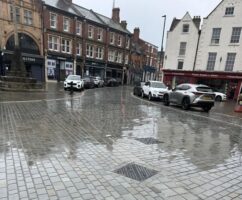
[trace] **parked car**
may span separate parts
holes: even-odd
[[[145,83],[142,87],[142,91],[141,95],[144,99],[145,96],[147,96],[149,100],[156,99],[154,98],[159,99],[163,99],[163,95],[168,91],[168,87],[162,82],[158,81],[149,81]]]
[[[140,82],[136,83],[136,84],[133,90],[133,94],[139,96],[143,95],[142,94],[142,88],[145,83],[146,82]]]
[[[73,88],[79,90],[83,90],[84,88],[84,81],[82,80],[80,75],[70,75],[65,79],[64,84],[64,90],[70,89],[71,85],[71,81],[73,84]]]
[[[215,101],[221,102],[222,101],[226,101],[227,99],[227,95],[218,91],[215,89],[213,89],[213,91],[215,94]]]
[[[191,84],[181,84],[175,87],[175,89],[171,90],[164,94],[164,103],[167,107],[171,103],[182,106],[183,109],[187,110],[191,107],[200,107],[205,111],[207,112],[214,106],[215,96],[211,88],[205,85]]]
[[[86,76],[87,77],[83,77],[84,84],[84,88],[87,89],[91,89],[95,87],[95,85],[94,81],[92,77]]]
[[[97,76],[95,77],[93,77],[94,83],[96,87],[103,87],[104,85],[104,80],[100,78],[102,77]]]
[[[114,87],[115,86],[119,86],[119,82],[114,78],[106,78],[105,81],[105,86]]]

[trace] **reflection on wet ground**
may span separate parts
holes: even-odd
[[[20,198],[33,199],[37,198],[56,199],[158,199],[242,199],[242,165],[241,161],[242,141],[241,137],[242,131],[241,119],[225,115],[219,115],[217,108],[209,114],[198,111],[185,112],[178,108],[170,107],[165,107],[158,102],[152,103],[132,97],[130,87],[105,88],[86,91],[82,93],[76,93],[72,98],[59,87],[53,84],[49,92],[38,94],[26,94],[22,93],[1,96],[1,101],[16,100],[34,100],[43,99],[38,102],[0,103],[0,198],[16,199]],[[58,98],[59,100],[42,100],[46,99]]]

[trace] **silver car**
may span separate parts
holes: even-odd
[[[204,111],[208,112],[214,105],[215,99],[215,95],[212,90],[212,89],[205,85],[189,84],[181,84],[177,86],[176,87],[176,88],[164,94],[163,100],[165,105],[167,106],[171,103],[178,105],[181,105],[183,109],[187,110],[191,107],[201,107]]]

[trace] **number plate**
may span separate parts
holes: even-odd
[[[212,97],[204,96],[206,97],[204,97],[201,99],[208,100],[212,100]]]

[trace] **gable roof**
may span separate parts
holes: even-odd
[[[225,0],[221,0],[221,2],[209,13],[207,17],[204,18],[206,19],[219,7],[224,1]]]
[[[92,21],[101,25],[106,26],[124,33],[131,34],[128,30],[123,28],[120,24],[113,21],[112,19],[97,13],[92,10],[89,10],[85,8],[80,6],[73,3],[69,3],[65,1],[61,0],[44,0],[42,4],[47,5],[60,10],[70,13],[77,16],[82,17],[90,21]]]

